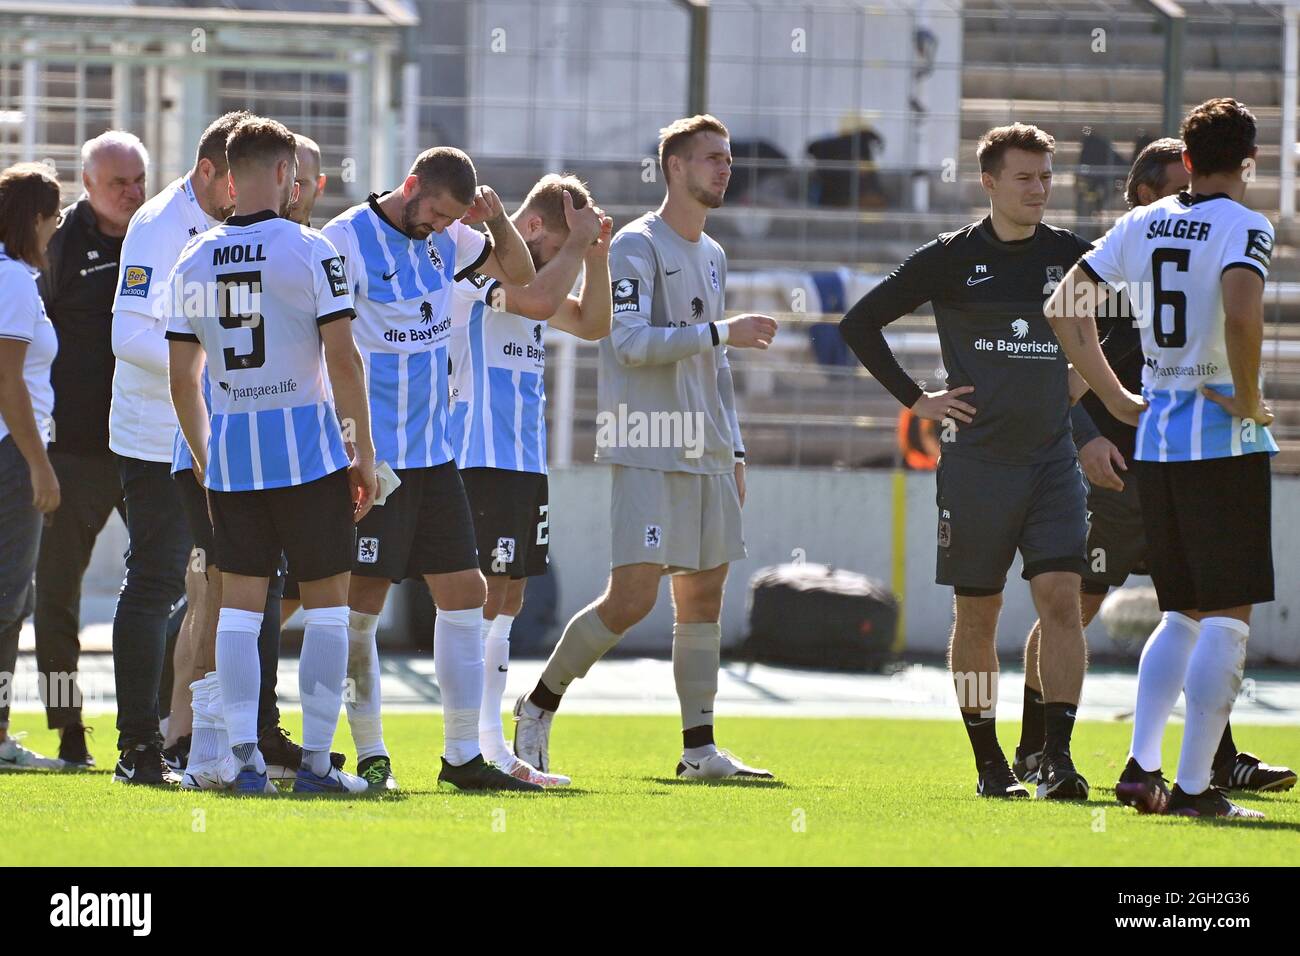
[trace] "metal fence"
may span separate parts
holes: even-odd
[[[1268,291],[1265,372],[1278,407],[1283,467],[1300,469],[1300,273],[1294,253],[1295,3],[1190,3],[1175,30],[1151,4],[1100,0],[912,0],[908,2],[717,0],[707,7],[668,0],[290,0],[35,2],[0,0],[0,166],[23,158],[52,161],[72,198],[79,189],[78,148],[83,140],[113,126],[140,133],[154,155],[153,189],[187,169],[199,130],[223,109],[245,107],[274,116],[321,142],[329,185],[318,211],[326,217],[395,182],[417,150],[438,142],[462,145],[474,156],[482,178],[514,203],[543,172],[569,168],[589,181],[598,199],[621,223],[658,204],[662,194],[653,161],[657,128],[702,102],[731,126],[736,168],[726,206],[712,214],[709,229],[729,251],[729,305],[777,312],[783,326],[776,349],[734,356],[750,448],[757,462],[855,467],[893,461],[897,406],[838,347],[832,324],[860,290],[933,235],[983,215],[985,204],[974,159],[974,142],[987,127],[1016,120],[1038,124],[1058,138],[1050,221],[1096,236],[1123,210],[1118,185],[1139,143],[1167,131],[1167,97],[1187,106],[1215,94],[1246,100],[1261,121],[1261,151],[1249,200],[1279,224],[1279,246]],[[594,372],[588,347],[557,344],[551,384],[553,455],[584,461],[594,438]],[[919,316],[891,329],[906,369],[932,383],[942,376],[932,326]],[[839,275],[839,296],[825,294],[828,274]]]

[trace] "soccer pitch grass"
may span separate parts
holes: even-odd
[[[114,785],[108,777],[115,758],[111,714],[96,718],[99,736],[91,739],[99,770],[86,774],[0,773],[0,865],[335,865],[420,864],[556,865],[931,864],[968,865],[1273,865],[1294,863],[1300,804],[1297,793],[1245,796],[1242,801],[1269,814],[1266,822],[1220,822],[1144,817],[1115,803],[1111,791],[1125,755],[1131,727],[1123,723],[1081,722],[1075,733],[1075,761],[1095,789],[1087,804],[984,800],[974,796],[975,776],[964,733],[958,721],[734,718],[720,722],[720,740],[753,765],[768,767],[780,777],[778,784],[678,782],[674,777],[679,733],[673,717],[559,715],[551,746],[557,769],[573,775],[575,787],[545,794],[473,795],[435,788],[442,720],[434,714],[386,715],[385,730],[403,792],[377,798],[248,798]],[[1237,728],[1238,744],[1275,763],[1300,763],[1300,747],[1294,727]],[[19,714],[13,729],[33,729],[25,743],[45,754],[58,750],[54,732],[35,729],[42,716]],[[1181,725],[1171,726],[1164,767],[1175,766]],[[1007,722],[998,734],[1008,752],[1014,747],[1019,725]],[[286,714],[286,724],[297,737],[299,714]]]

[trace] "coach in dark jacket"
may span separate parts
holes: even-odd
[[[94,765],[85,744],[80,691],[70,677],[78,670],[81,585],[95,542],[112,509],[122,510],[122,494],[116,460],[108,446],[108,418],[115,361],[111,343],[112,313],[123,237],[133,214],[144,202],[148,156],[143,144],[130,133],[110,131],[87,142],[82,149],[84,195],[66,209],[49,247],[39,289],[61,346],[52,368],[54,434],[48,452],[63,491],[62,502],[42,536],[36,575],[35,632],[38,670],[49,726],[61,731],[59,754],[68,764]]]

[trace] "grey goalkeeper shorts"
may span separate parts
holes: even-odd
[[[1086,575],[1087,495],[1085,482],[1075,457],[1037,464],[1011,465],[946,453],[941,458],[936,475],[938,516],[936,583],[971,593],[996,593],[1005,586],[1006,574],[1018,549],[1023,559],[1022,576],[1027,580],[1047,571],[1067,571]]]
[[[739,496],[734,473],[712,475],[677,472],[613,465],[611,511],[612,545],[612,568],[641,562],[661,565],[670,573],[687,573],[711,569],[746,557]]]

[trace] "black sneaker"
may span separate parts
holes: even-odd
[[[1132,807],[1142,814],[1160,814],[1165,812],[1170,796],[1168,785],[1160,770],[1144,771],[1134,758],[1130,757],[1115,787],[1116,800],[1123,805]]]
[[[447,783],[461,790],[543,792],[543,787],[506,774],[494,765],[485,762],[481,753],[465,764],[458,766],[454,766],[448,763],[445,757],[442,758],[442,767],[437,780],[438,784]]]
[[[1169,797],[1166,813],[1170,815],[1194,817],[1220,817],[1244,819],[1264,819],[1264,814],[1259,811],[1242,807],[1230,801],[1223,790],[1211,786],[1201,793],[1193,795],[1186,794],[1176,783]]]
[[[74,770],[89,769],[95,767],[95,759],[89,752],[86,741],[86,732],[94,733],[92,729],[80,724],[75,724],[64,728],[60,738],[58,757],[65,763],[65,769]]]
[[[1214,769],[1210,786],[1225,790],[1269,791],[1277,792],[1290,790],[1296,784],[1297,774],[1289,768],[1269,766],[1252,754],[1243,752],[1237,754],[1234,760]]]
[[[187,767],[192,740],[192,735],[186,735],[177,739],[176,743],[169,747],[161,749],[162,756],[168,767],[175,773],[182,774]]]
[[[1076,770],[1068,753],[1045,753],[1039,767],[1037,793],[1037,799],[1072,800],[1087,800],[1089,793],[1089,785],[1085,778]]]
[[[1001,753],[997,757],[980,764],[977,795],[990,798],[1028,798],[1029,794],[1025,787],[1019,782]]]
[[[181,778],[167,767],[157,743],[152,742],[138,744],[121,751],[113,776],[113,781],[126,784],[151,785],[178,785]]]
[[[1030,753],[1024,753],[1021,748],[1017,747],[1012,767],[1013,773],[1022,783],[1033,784],[1037,783],[1043,756],[1042,750]]]
[[[357,775],[366,781],[371,791],[398,791],[398,784],[392,772],[390,758],[386,755],[375,755],[359,760]]]
[[[286,730],[276,724],[262,732],[258,741],[258,748],[264,758],[268,777],[273,780],[278,779],[295,780],[302,763],[303,748],[295,743]],[[345,765],[346,758],[342,753],[331,752],[331,765],[339,769]]]

